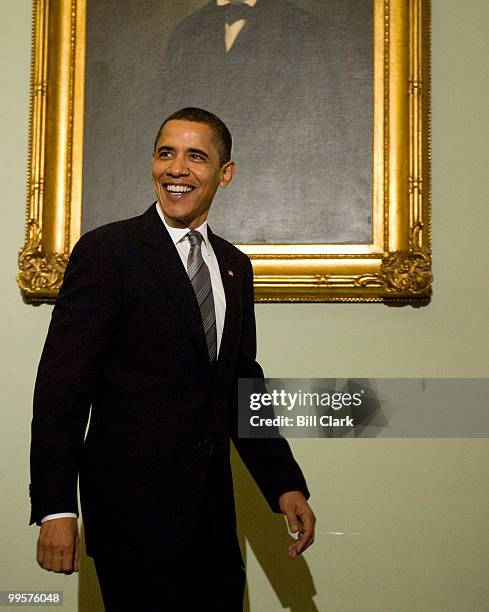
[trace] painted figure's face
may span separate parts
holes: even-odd
[[[187,227],[192,229],[200,226],[205,220],[218,187],[227,187],[234,175],[235,167],[232,161],[221,166],[219,153],[214,141],[215,137],[212,128],[206,124],[181,120],[171,120],[165,125],[157,142],[152,164],[152,178],[159,204],[169,225],[175,227]]]

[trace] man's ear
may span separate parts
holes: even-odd
[[[235,161],[231,160],[222,166],[222,174],[220,184],[221,187],[224,188],[232,181],[235,175],[236,171],[236,166]]]

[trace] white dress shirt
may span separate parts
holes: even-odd
[[[246,24],[246,19],[239,19],[232,23],[225,23],[225,42],[226,52],[229,52],[236,40],[241,31]],[[258,0],[244,0],[243,3],[253,8]],[[217,6],[224,6],[230,4],[230,0],[217,0]]]
[[[218,356],[222,337],[226,308],[226,303],[224,289],[218,261],[208,238],[207,225],[207,220],[202,225],[195,229],[202,234],[201,252],[205,263],[209,269],[213,294],[216,319],[217,349]],[[175,246],[186,272],[187,270],[187,262],[190,249],[190,243],[187,237],[189,230],[186,228],[174,228],[168,225],[161,210],[157,202],[155,205],[159,216],[168,231]],[[54,519],[70,517],[71,518],[77,518],[76,513],[65,512],[47,515],[41,519],[41,523]]]
[[[207,220],[201,225],[194,230],[200,232],[203,237],[201,245],[201,252],[205,263],[209,269],[213,294],[216,319],[217,347],[217,355],[219,354],[226,309],[226,302],[223,284],[218,261],[208,238],[207,225]],[[187,272],[187,262],[190,249],[190,243],[187,237],[189,230],[188,228],[174,228],[168,225],[161,210],[160,206],[156,202],[156,208],[161,219],[169,233],[172,240],[180,256],[183,266]]]

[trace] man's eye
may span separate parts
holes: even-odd
[[[170,152],[166,151],[162,151],[159,153],[159,157],[163,159],[167,158],[171,156]]]
[[[200,155],[196,153],[193,153],[190,155],[191,159],[199,160],[203,160],[204,158]]]

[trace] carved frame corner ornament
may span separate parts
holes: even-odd
[[[252,260],[255,277],[255,299],[259,302],[383,302],[387,304],[420,306],[429,303],[432,291],[431,254],[431,144],[430,69],[431,9],[430,0],[373,0],[374,20],[374,87],[372,211],[372,241],[368,244],[338,244],[238,245]],[[33,0],[33,25],[30,134],[26,231],[25,243],[19,254],[19,273],[17,279],[24,301],[31,303],[53,302],[59,290],[69,255],[81,232],[83,133],[84,109],[86,0]]]
[[[42,251],[41,230],[36,220],[32,219],[27,222],[28,230],[26,243],[19,253],[18,260],[19,272],[17,276],[17,281],[23,296],[29,296],[29,303],[40,303],[52,300],[52,295],[59,292],[68,260],[68,255],[63,253],[46,253]]]
[[[385,301],[396,301],[397,293],[405,294],[407,293],[419,299],[418,306],[428,302],[431,295],[431,288],[433,277],[431,270],[431,251],[423,246],[419,239],[423,224],[419,224],[414,229],[409,249],[405,251],[396,251],[383,254],[380,272],[372,275],[363,275],[356,278],[355,285],[359,287],[377,286],[384,288],[386,292],[392,296],[392,300],[387,297]]]
[[[431,286],[432,280],[430,253],[426,249],[418,248],[407,251],[398,251],[383,255],[380,273],[360,276],[355,279],[355,286],[360,287],[376,286],[382,287],[395,298],[397,292],[410,293],[414,296],[424,296]]]

